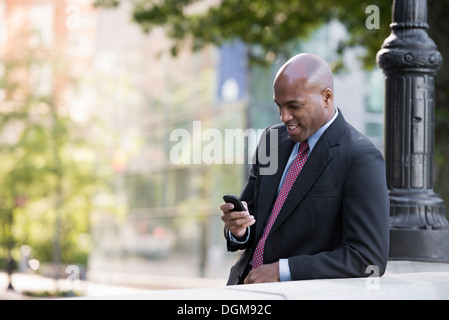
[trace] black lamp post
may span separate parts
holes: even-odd
[[[391,225],[390,230],[390,260],[442,261],[449,262],[449,224],[445,216],[445,206],[443,200],[433,191],[433,168],[435,112],[434,96],[435,92],[434,77],[442,64],[442,57],[432,39],[427,34],[427,0],[395,0],[393,4],[393,21],[391,25],[392,33],[385,41],[377,56],[377,62],[385,75],[385,152],[387,171],[387,180],[391,203],[390,208]]]

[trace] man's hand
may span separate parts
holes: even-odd
[[[279,262],[274,262],[276,263],[262,265],[257,268],[250,271],[248,275],[244,281],[244,284],[260,283],[275,282],[280,282],[279,267]]]
[[[233,204],[229,203],[222,203],[220,207],[221,211],[223,212],[221,218],[224,223],[226,228],[230,230],[230,231],[235,237],[240,238],[244,236],[248,227],[252,226],[255,222],[254,216],[250,215],[248,211],[247,203],[243,201],[242,202],[246,209],[246,211],[240,211],[242,212],[237,211],[233,212],[229,211],[234,208]]]

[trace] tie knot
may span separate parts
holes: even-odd
[[[300,146],[299,153],[303,152],[308,151],[309,147],[308,141],[306,138],[306,140],[300,143]]]

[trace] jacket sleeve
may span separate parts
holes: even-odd
[[[342,245],[334,250],[322,252],[312,255],[302,255],[289,258],[289,264],[293,280],[325,278],[364,277],[371,275],[371,270],[379,270],[379,276],[384,274],[388,258],[389,238],[389,197],[386,185],[385,164],[381,153],[376,147],[364,148],[357,153],[352,160],[347,173],[343,187],[343,195],[341,208],[343,240]]]
[[[252,195],[254,195],[254,190],[256,177],[257,167],[256,165],[253,165],[250,170],[248,180],[241,194],[240,199],[247,202],[250,214],[253,214],[254,204],[254,200]],[[243,250],[248,248],[250,242],[249,239],[245,242],[241,243],[237,243],[231,240],[229,236],[230,232],[225,226],[224,231],[224,235],[227,243],[227,247],[228,251],[233,252],[239,250]],[[250,230],[248,230],[249,234],[254,233]],[[249,228],[252,229],[254,225]]]
[[[240,198],[243,201],[247,202],[248,208],[250,214],[254,215],[256,208],[255,209],[256,195],[256,184],[257,178],[259,174],[259,168],[260,164],[258,154],[259,156],[260,145],[261,141],[265,143],[264,141],[268,141],[269,137],[269,131],[271,127],[268,127],[265,131],[254,154],[252,164],[249,173],[248,179],[241,193]],[[239,250],[243,250],[248,249],[251,243],[253,242],[255,233],[255,224],[250,227],[249,234],[250,234],[249,239],[245,243],[239,244],[235,243],[229,239],[229,233],[227,228],[225,227],[224,233],[227,243],[227,247],[228,251],[233,252]]]

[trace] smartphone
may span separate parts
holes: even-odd
[[[225,195],[224,194],[223,199],[226,203],[231,203],[235,206],[234,207],[231,211],[246,211],[246,209],[238,197],[234,195]]]

